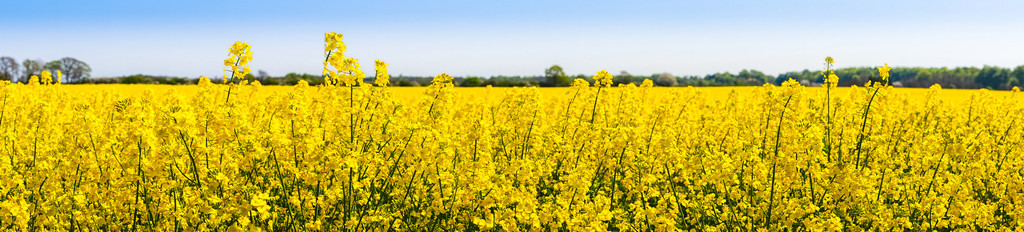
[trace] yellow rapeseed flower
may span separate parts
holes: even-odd
[[[375,84],[382,87],[386,87],[389,83],[389,79],[390,77],[387,68],[388,64],[378,59],[379,60],[375,60],[375,72],[376,70],[375,79]]]
[[[576,78],[573,82],[572,87],[577,88],[590,86],[590,83],[584,79],[580,78]]]
[[[603,86],[604,87],[610,87],[613,83],[613,76],[610,74],[605,70],[600,70],[602,71],[597,72],[595,76],[592,78],[596,81],[595,85]]]
[[[891,70],[887,63],[885,63],[885,66],[879,67],[877,68],[884,84],[888,84],[888,80],[890,76],[889,73],[890,69]]]
[[[52,75],[50,71],[46,70],[42,70],[40,75],[42,84],[48,84],[52,83]]]
[[[251,72],[251,70],[248,65],[252,58],[252,52],[249,44],[241,41],[236,41],[229,49],[229,57],[224,60],[224,65],[227,67],[226,70],[231,70],[233,75],[228,78],[235,78],[242,79],[246,75]],[[225,82],[231,82],[229,80]]]

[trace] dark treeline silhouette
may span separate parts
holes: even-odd
[[[56,60],[45,62],[39,59],[26,59],[19,63],[15,58],[3,55],[0,59],[0,80],[16,82],[26,82],[34,75],[41,75],[41,72],[45,70],[51,73],[52,78],[57,78],[59,70],[63,83],[77,83],[90,78],[91,67],[83,61],[70,57],[66,57]]]
[[[890,84],[897,87],[928,87],[934,84],[939,84],[945,88],[984,88],[1006,90],[1024,83],[1024,64],[1011,69],[993,66],[945,68],[895,67],[890,71]],[[777,85],[791,78],[806,86],[819,86],[823,81],[820,70],[806,70],[795,72],[787,72],[774,76],[755,70],[743,70],[737,73],[724,72],[698,76],[676,76],[669,73],[660,73],[648,75],[633,75],[624,71],[613,75],[615,84],[632,83],[639,85],[645,79],[649,79],[659,86],[754,86],[769,83]],[[545,75],[533,76],[500,76],[482,77],[476,76],[454,77],[458,86],[469,87],[493,86],[498,87],[531,86],[552,87],[569,86],[577,77],[593,83],[592,75],[581,74],[575,75],[565,75],[557,65],[545,70]],[[117,77],[83,78],[74,83],[93,84],[119,83],[124,84],[196,84],[199,78],[174,77],[137,74]],[[261,70],[256,75],[250,74],[244,78],[249,81],[258,80],[264,85],[293,85],[304,79],[311,85],[323,84],[323,76],[318,74],[290,73],[283,76],[274,77]],[[862,85],[868,81],[880,81],[876,67],[848,67],[834,70],[839,78],[839,86]],[[391,86],[425,86],[430,84],[434,76],[412,76],[399,75],[390,77]],[[372,75],[365,80],[366,84],[374,81]],[[215,83],[221,81],[216,77],[212,77]]]
[[[937,83],[946,88],[984,88],[1006,90],[1024,83],[1024,64],[1013,69],[993,66],[945,68],[899,67],[892,68],[890,72],[890,84],[897,87],[916,87],[925,88]],[[820,70],[805,70],[797,72],[789,72],[774,76],[755,70],[743,70],[738,73],[723,72],[701,76],[677,76],[667,73],[647,75],[632,75],[624,71],[614,76],[615,85],[626,83],[634,83],[638,85],[645,79],[649,79],[659,86],[742,86],[761,85],[768,83],[779,85],[786,80],[793,79],[806,86],[819,86],[824,81]],[[457,85],[470,87],[491,85],[497,87],[526,86],[568,86],[572,79],[580,78],[593,83],[592,75],[580,74],[563,79],[549,69],[545,76],[494,76],[489,78],[477,77],[455,77]],[[868,81],[881,81],[876,67],[851,67],[834,70],[839,78],[839,86],[863,85]],[[433,77],[423,76],[397,76],[390,81],[400,86],[411,86],[428,85]]]
[[[893,86],[902,87],[928,87],[934,84],[939,84],[945,88],[983,88],[1007,90],[1015,86],[1020,86],[1024,80],[1024,64],[1013,69],[991,66],[985,66],[981,68],[974,67],[940,68],[923,68],[919,67],[907,68],[893,68],[890,72],[890,82]],[[835,70],[840,86],[861,85],[869,80],[874,81],[880,81],[877,69],[872,67],[856,67],[852,68],[844,68]],[[823,80],[819,71],[811,71],[805,70],[800,72],[789,72],[780,75],[773,79],[773,84],[779,84],[790,78],[806,83],[816,83],[820,84]]]

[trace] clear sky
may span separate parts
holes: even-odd
[[[454,76],[539,75],[554,63],[562,66],[567,74],[591,74],[604,68],[614,74],[624,70],[638,76],[664,72],[680,75],[701,75],[726,71],[735,73],[743,69],[757,69],[771,75],[806,69],[821,69],[824,56],[834,56],[838,67],[879,65],[941,67],[996,65],[1010,68],[1024,63],[1024,1],[729,1],[287,1],[106,1],[48,1],[4,0],[0,13],[0,56],[49,60],[70,56],[91,64],[94,77],[145,74],[196,77],[203,75],[220,76],[229,45],[238,39],[253,45],[252,70],[265,70],[275,77],[290,72],[320,73],[323,57],[323,32],[343,33],[349,57],[359,58],[366,72],[372,73],[374,59],[389,61],[391,74],[430,76],[445,72]]]

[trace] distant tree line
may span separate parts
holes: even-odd
[[[937,83],[946,88],[984,88],[1005,90],[1021,85],[1024,78],[1024,65],[1012,69],[990,66],[978,67],[940,68],[893,68],[890,72],[890,84],[899,87],[927,87]],[[640,84],[645,79],[650,79],[658,86],[754,86],[769,83],[777,85],[791,78],[800,82],[806,86],[819,86],[823,81],[820,71],[805,70],[798,72],[789,72],[774,76],[755,70],[743,70],[737,73],[724,72],[699,76],[676,76],[669,73],[662,73],[647,75],[635,75],[622,71],[615,75],[613,81],[615,85],[629,83]],[[571,80],[579,78],[593,83],[592,75],[581,74],[570,76],[552,69],[545,71],[545,76],[501,76],[481,77],[477,76],[455,77],[456,85],[464,87],[480,87],[490,85],[496,87],[519,87],[526,86],[557,87],[570,86]],[[121,77],[99,78],[85,79],[77,83],[165,84],[197,84],[197,78],[155,76],[138,74]],[[312,85],[323,84],[323,76],[318,74],[290,73],[283,76],[273,77],[261,70],[255,75],[247,75],[244,79],[250,81],[258,80],[264,85],[294,85],[302,79]],[[868,81],[880,81],[876,67],[854,67],[835,70],[840,86],[863,85]],[[392,77],[390,81],[393,86],[428,86],[431,82],[434,76],[410,76],[398,75]],[[364,82],[373,83],[372,77],[368,77]]]
[[[895,67],[890,72],[890,84],[899,87],[916,87],[925,88],[937,83],[946,88],[984,88],[1004,90],[1024,84],[1024,64],[1013,69],[993,66],[945,68]],[[678,76],[667,73],[660,73],[648,75],[633,75],[625,71],[620,72],[612,78],[615,85],[628,83],[641,84],[644,79],[650,79],[658,86],[742,86],[761,85],[768,83],[778,85],[791,78],[807,86],[819,86],[824,82],[820,71],[805,70],[798,72],[788,72],[775,76],[766,74],[757,70],[742,70],[737,73],[723,72],[699,76]],[[529,86],[562,87],[571,85],[573,79],[583,79],[593,84],[592,75],[580,74],[573,76],[566,75],[560,66],[555,65],[547,69],[544,76],[493,76],[489,78],[479,77],[456,77],[455,79],[459,86],[470,87],[491,85],[497,87]],[[839,86],[863,85],[868,81],[881,81],[876,67],[851,67],[834,70],[839,78]],[[392,78],[391,82],[403,86],[429,85],[432,77],[400,76]]]
[[[902,68],[893,68],[890,72],[890,82],[893,86],[902,87],[928,87],[934,84],[939,84],[945,88],[984,88],[1006,90],[1024,83],[1024,64],[1013,69],[991,66],[985,66],[981,68],[974,67],[940,68],[924,68],[920,67]],[[881,81],[877,71],[874,67],[838,68],[835,72],[839,78],[839,86],[862,85],[869,80],[874,81]],[[790,72],[781,74],[773,80],[773,84],[778,84],[790,78],[806,83],[819,83],[823,81],[819,71],[811,71],[806,70],[799,72]]]
[[[934,84],[939,84],[946,88],[984,88],[1006,90],[1024,83],[1024,64],[1013,69],[993,66],[945,68],[895,67],[890,72],[890,84],[899,87],[928,87]],[[118,77],[90,78],[91,69],[85,62],[69,57],[47,62],[27,59],[19,63],[11,57],[0,57],[0,79],[26,82],[31,75],[38,75],[41,70],[49,70],[55,75],[59,69],[63,74],[65,83],[100,84],[112,83],[131,84],[194,84],[198,82],[198,77],[175,77],[138,74]],[[635,75],[622,71],[615,75],[613,81],[615,85],[629,83],[639,84],[645,79],[650,79],[658,86],[740,86],[761,85],[768,83],[778,85],[789,79],[794,79],[807,86],[819,86],[824,81],[819,70],[805,70],[797,72],[788,72],[774,76],[755,70],[742,70],[737,73],[723,72],[699,76],[678,76],[667,73],[660,73],[648,75]],[[583,79],[593,84],[592,75],[580,74],[572,76],[566,74],[560,66],[554,65],[544,71],[544,76],[500,76],[482,77],[476,76],[454,77],[457,85],[465,87],[493,86],[498,87],[532,86],[553,87],[562,87],[571,85],[573,79]],[[290,73],[275,78],[262,70],[258,70],[255,75],[250,73],[244,77],[249,81],[259,81],[264,85],[295,85],[302,79],[312,85],[323,84],[323,76],[318,74]],[[876,67],[849,67],[835,70],[840,86],[862,85],[868,81],[880,81]],[[390,82],[395,86],[425,86],[431,83],[433,76],[410,76],[398,75],[391,78]],[[372,77],[368,77],[364,82],[372,83]]]
[[[891,68],[889,81],[893,86],[902,87],[928,87],[934,84],[939,84],[946,88],[984,88],[1006,90],[1024,84],[1024,64],[1013,69],[993,66],[945,68],[901,67]],[[727,72],[718,73],[701,76],[676,76],[669,73],[654,74],[646,76],[636,76],[624,71],[613,77],[614,84],[630,83],[639,84],[645,79],[649,79],[659,86],[736,86],[761,85],[768,83],[778,85],[789,79],[794,79],[808,86],[817,86],[823,84],[823,78],[820,71],[805,70],[798,72],[789,72],[774,76],[755,70],[742,70],[735,74]],[[560,67],[556,65],[547,69],[544,77],[523,77],[519,79],[524,82],[512,84],[515,86],[527,85],[536,86],[567,86],[571,83],[569,79],[581,78],[593,83],[591,76],[582,74],[571,77],[566,76]],[[840,86],[863,85],[868,81],[881,81],[877,69],[873,67],[850,67],[835,70]]]
[[[92,70],[90,66],[84,62],[71,57],[65,57],[60,59],[47,62],[40,60],[26,59],[20,63],[12,57],[5,56],[0,58],[0,80],[20,82],[27,82],[32,75],[40,75],[41,71],[46,70],[50,71],[55,79],[59,70],[62,75],[62,82],[67,83],[78,83],[89,78]]]

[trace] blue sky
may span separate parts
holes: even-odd
[[[145,74],[195,77],[221,75],[228,46],[238,39],[252,44],[254,55],[252,70],[265,70],[275,76],[291,72],[320,73],[324,32],[341,32],[348,49],[346,56],[358,58],[370,74],[374,58],[389,62],[392,75],[434,75],[444,72],[457,76],[542,75],[545,68],[558,63],[569,74],[591,74],[604,68],[614,74],[624,70],[639,76],[667,72],[677,75],[697,75],[754,68],[770,74],[807,69],[820,69],[823,57],[834,56],[839,67],[879,65],[941,67],[996,65],[1010,68],[1024,63],[1023,2],[1005,1],[356,1],[7,1],[0,15],[0,56],[49,60],[70,56],[91,64],[94,77]]]

